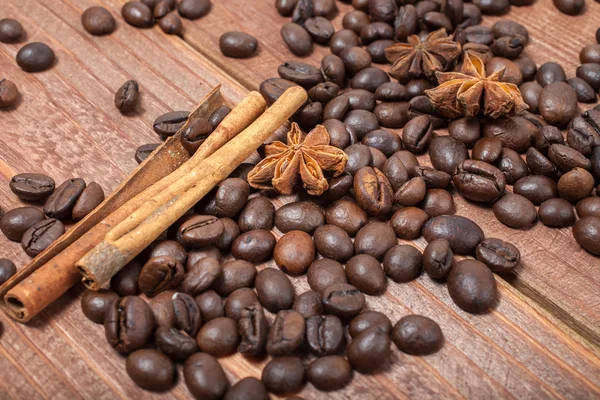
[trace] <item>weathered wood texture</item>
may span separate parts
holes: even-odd
[[[20,45],[0,45],[0,72],[17,83],[23,98],[16,108],[0,112],[0,205],[6,210],[21,204],[8,189],[7,182],[15,172],[41,171],[60,181],[75,176],[97,181],[109,192],[136,166],[132,153],[138,145],[158,141],[150,126],[155,117],[169,110],[189,109],[217,83],[222,83],[224,96],[233,103],[266,78],[276,76],[277,65],[292,57],[280,38],[279,27],[287,20],[276,14],[271,0],[216,0],[212,12],[200,21],[185,21],[185,39],[165,36],[158,27],[142,31],[126,25],[119,15],[124,0],[4,0],[0,16],[20,19],[28,33],[28,40],[48,42],[57,54],[58,62],[50,71],[34,74],[23,73],[13,61]],[[368,376],[356,374],[352,384],[342,391],[324,395],[308,384],[302,394],[307,399],[330,398],[338,399],[439,398],[600,398],[600,360],[594,344],[600,343],[600,292],[597,270],[600,261],[577,247],[569,230],[551,230],[540,225],[526,232],[512,230],[495,221],[490,209],[481,208],[457,198],[457,213],[470,216],[480,224],[487,235],[508,239],[518,245],[523,254],[523,265],[510,283],[498,277],[501,299],[496,309],[484,315],[470,315],[454,306],[444,285],[423,276],[408,284],[390,284],[385,296],[368,298],[369,308],[385,311],[394,322],[407,313],[428,315],[440,323],[447,341],[441,352],[425,357],[409,357],[395,350],[384,372]],[[0,337],[0,398],[96,398],[191,398],[182,379],[170,393],[157,395],[141,391],[127,378],[124,360],[105,343],[103,328],[88,321],[80,312],[79,301],[82,290],[80,286],[58,301],[27,326],[17,324],[2,315]],[[588,1],[588,12],[582,17],[559,16],[549,0],[541,0],[532,7],[515,9],[508,16],[528,26],[533,40],[527,51],[538,63],[558,59],[572,76],[580,47],[593,41],[595,29],[600,25],[600,5]],[[260,56],[247,60],[226,59],[218,52],[218,39],[222,31],[239,30],[254,33],[260,40]],[[119,28],[109,37],[90,37],[81,27],[80,16],[85,7],[103,4],[117,17]],[[112,103],[115,90],[129,77],[138,80],[143,91],[142,110],[134,116],[121,116]],[[235,355],[221,360],[232,381],[245,376],[259,377],[262,365]],[[19,245],[0,238],[0,255],[23,265],[28,261]],[[328,50],[317,46],[308,61],[316,65]],[[294,278],[298,294],[309,288],[304,277]],[[413,244],[423,250],[425,242],[421,239]],[[292,200],[285,198],[276,200],[276,206]],[[349,7],[337,2],[343,13]],[[341,14],[334,23],[340,28]]]

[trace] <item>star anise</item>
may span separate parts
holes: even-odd
[[[320,195],[329,188],[324,172],[330,172],[334,177],[340,175],[344,170],[348,158],[345,152],[335,147],[330,145],[330,137],[325,127],[319,124],[305,136],[296,123],[292,123],[291,129],[287,136],[287,144],[276,141],[265,146],[265,158],[256,165],[248,174],[248,182],[252,187],[260,189],[274,189],[282,194],[288,195],[293,193],[296,186],[300,180],[309,194],[314,195]]]
[[[461,45],[450,38],[446,33],[446,29],[442,28],[429,34],[423,42],[418,35],[412,35],[407,38],[407,43],[397,43],[385,49],[386,58],[393,63],[389,73],[393,77],[402,82],[421,76],[425,76],[430,79],[434,78],[437,71],[444,71],[448,69],[453,61],[461,54]]]
[[[484,64],[480,58],[467,52],[460,72],[440,72],[436,74],[440,85],[432,89],[425,90],[435,110],[442,115],[448,118],[456,118],[460,116],[473,116],[478,115],[483,107],[483,114],[492,118],[509,115],[520,114],[528,108],[517,86],[511,83],[501,81],[504,73],[504,69],[495,72],[489,76],[486,75]]]

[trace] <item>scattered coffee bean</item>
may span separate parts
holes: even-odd
[[[12,177],[9,186],[12,192],[20,199],[26,201],[37,201],[44,200],[53,193],[55,187],[55,183],[53,179],[47,175],[32,173],[22,173],[24,174],[19,174]]]
[[[595,255],[600,255],[600,217],[590,216],[586,216],[576,222],[573,228],[573,235],[578,244],[587,251]]]
[[[110,282],[110,289],[122,297],[136,295],[139,291],[138,283],[139,275],[143,266],[139,261],[133,260],[113,276]]]
[[[396,282],[407,282],[412,280],[419,276],[422,270],[422,255],[418,249],[408,245],[396,245],[387,252],[383,261],[383,268],[386,275]]]
[[[371,222],[361,228],[357,234],[354,242],[355,250],[355,254],[368,254],[381,261],[389,249],[396,245],[397,241],[394,231],[389,224],[382,222]]]
[[[153,16],[152,9],[145,4],[141,2],[137,1],[129,1],[122,6],[121,12],[122,16],[128,24],[138,28],[150,28],[153,24]]]
[[[187,121],[190,112],[184,111],[175,111],[166,113],[160,116],[154,121],[153,126],[154,131],[161,136],[161,138],[165,139],[173,135],[182,128]]]
[[[438,324],[431,319],[420,315],[407,315],[400,319],[394,326],[391,335],[393,341],[400,351],[413,355],[424,355],[433,353],[437,351],[442,347],[444,340],[442,332]]]
[[[222,271],[221,265],[218,260],[211,257],[207,257],[197,261],[187,273],[184,278],[182,287],[185,292],[192,295],[199,295],[210,287],[218,278]]]
[[[113,17],[105,7],[94,6],[85,10],[81,17],[82,25],[87,32],[93,35],[107,35],[113,32],[116,28],[116,23]]]
[[[253,287],[257,273],[255,266],[250,262],[242,260],[230,260],[223,264],[220,273],[215,280],[212,286],[213,289],[222,296],[227,296],[237,289],[245,287]]]
[[[220,36],[219,46],[223,56],[235,58],[247,58],[251,57],[256,53],[258,45],[257,39],[247,33],[241,32],[227,32]]]
[[[202,320],[207,321],[220,317],[224,317],[224,309],[222,301],[220,296],[213,290],[209,290],[196,297],[195,300],[201,312]]]
[[[344,262],[348,260],[353,255],[354,249],[353,244],[348,234],[341,228],[334,225],[323,225],[316,229],[314,236],[314,240],[316,249],[323,257],[332,259],[337,261]]]
[[[577,215],[581,218],[588,216],[600,217],[600,197],[587,197],[578,202],[576,207]]]
[[[310,383],[318,389],[322,391],[332,391],[341,389],[348,385],[351,381],[353,376],[351,367],[348,361],[343,357],[335,355],[331,355],[316,359],[307,367],[307,378]]]
[[[568,201],[561,198],[552,198],[541,203],[538,212],[538,217],[543,224],[547,226],[561,228],[574,225],[576,219],[573,207]],[[580,218],[583,216],[578,214]]]
[[[16,274],[17,270],[15,264],[10,260],[5,258],[1,258],[3,259],[0,259],[0,285],[4,284],[7,281],[14,275]],[[101,324],[104,321],[100,321]]]
[[[280,32],[283,39],[291,52],[298,57],[306,57],[312,53],[313,47],[312,38],[305,28],[296,23],[290,22],[282,26]]]
[[[9,80],[4,79],[0,79],[0,108],[9,107],[15,104],[18,98],[19,92],[15,83]]]
[[[472,160],[465,160],[462,164],[458,165],[453,181],[459,192],[464,197],[473,201],[482,202],[493,202],[503,194],[506,184],[505,178],[502,172],[497,168],[492,165],[482,161]]]
[[[430,242],[425,249],[423,253],[423,266],[426,272],[431,278],[438,279],[442,279],[446,277],[454,264],[453,253],[447,240],[443,239],[438,239]]]
[[[225,395],[224,400],[268,400],[269,398],[265,385],[259,380],[253,377],[247,377],[240,380],[229,389]]]
[[[123,84],[116,93],[114,101],[115,106],[123,113],[131,112],[136,109],[138,105],[140,100],[140,96],[138,83],[134,80],[129,80]]]
[[[499,221],[505,225],[515,229],[526,229],[532,226],[537,220],[537,213],[534,204],[527,198],[518,194],[507,193],[495,203],[493,208],[494,214]]]
[[[288,277],[280,270],[273,268],[265,268],[258,273],[256,277],[255,284],[259,300],[262,306],[274,313],[283,310],[292,308],[295,297],[295,289]]]
[[[393,202],[393,194],[391,185],[383,173],[376,168],[368,167],[363,167],[356,172],[353,185],[356,198],[360,206],[369,214],[375,216],[382,216],[387,214],[392,210]]]
[[[286,204],[277,210],[275,216],[275,225],[280,231],[285,233],[294,230],[300,230],[310,234],[314,233],[317,227],[323,225],[325,222],[324,212],[319,206],[311,202],[303,201],[305,202],[297,202]]]
[[[203,247],[215,244],[224,232],[224,227],[221,221],[214,216],[204,215],[194,215],[178,227],[177,240],[185,246],[194,247]]]
[[[145,346],[153,332],[154,324],[154,318],[151,309],[141,298],[137,297],[127,296],[111,303],[111,306],[107,309],[104,323],[106,338],[109,344],[121,354],[128,354]]]
[[[105,314],[113,302],[118,300],[119,296],[114,292],[101,289],[103,290],[97,291],[89,290],[85,292],[81,300],[81,306],[83,314],[91,321],[100,324],[104,324]],[[2,278],[4,274],[3,268],[0,268],[0,282],[3,283]],[[0,259],[0,267],[4,266]]]
[[[236,321],[229,318],[222,317],[213,319],[204,324],[196,337],[198,346],[201,351],[216,357],[223,357],[232,354],[236,351],[240,341]]]
[[[578,151],[567,146],[559,144],[552,144],[548,150],[548,157],[557,167],[561,172],[565,173],[575,168],[581,168],[587,170],[589,170],[591,166],[591,162],[582,154]]]
[[[352,338],[369,329],[374,328],[388,334],[392,331],[392,326],[388,317],[383,313],[376,311],[364,311],[353,319],[352,320],[349,325],[349,333]]]
[[[378,260],[371,256],[366,254],[362,254],[354,257],[349,260],[346,265],[346,273],[349,283],[365,294],[372,295],[379,295],[384,292],[386,285],[386,278],[383,270]]]
[[[359,290],[350,284],[342,283],[337,283],[326,288],[322,293],[324,310],[328,313],[336,316],[342,319],[351,319],[361,312],[365,304],[365,297]]]
[[[566,82],[566,75],[563,68],[558,64],[554,62],[546,62],[539,67],[536,75],[536,79],[539,84],[544,87],[554,82]]]
[[[105,197],[104,192],[102,188],[99,184],[95,182],[91,182],[81,193],[75,204],[73,208],[72,216],[75,221],[82,219],[90,213],[99,205],[104,201]]]
[[[314,42],[318,43],[322,45],[327,45],[334,34],[335,33],[335,29],[332,23],[327,19],[321,16],[317,16],[306,20],[304,27],[310,35]]]
[[[305,375],[305,368],[300,358],[296,357],[279,357],[273,359],[263,368],[261,380],[269,392],[280,395],[294,393],[300,391],[304,385]]]
[[[492,272],[486,265],[479,261],[467,259],[459,262],[451,269],[447,282],[449,294],[456,305],[467,312],[474,313],[485,312],[493,306],[496,300],[496,283]]]
[[[421,229],[423,225],[429,218],[426,212],[416,207],[403,207],[392,216],[390,223],[397,237],[406,240],[413,240],[417,238],[421,235]]]
[[[159,19],[158,24],[163,31],[167,34],[172,35],[180,35],[183,31],[183,27],[181,19],[174,13],[170,13]]]
[[[563,126],[569,123],[578,113],[577,95],[574,89],[566,83],[562,82],[554,82],[544,87],[539,97],[539,111],[543,118],[550,124],[558,126]]]
[[[198,19],[208,14],[212,6],[211,1],[209,0],[183,0],[179,3],[178,10],[179,14],[184,18],[192,20]]]
[[[428,242],[438,239],[447,239],[453,252],[460,254],[473,254],[477,245],[485,238],[482,230],[476,223],[469,219],[461,216],[449,215],[445,215],[432,218],[423,226],[423,235]]]
[[[172,361],[165,355],[157,350],[149,349],[142,349],[132,353],[127,357],[126,368],[129,377],[140,387],[147,390],[158,392],[163,392],[168,390],[174,385],[176,368]]]
[[[429,147],[429,153],[431,162],[434,168],[445,172],[452,175],[460,164],[468,158],[468,151],[465,144],[449,136],[441,136],[433,138]]]
[[[170,358],[176,361],[183,361],[198,351],[196,340],[184,332],[177,329],[163,326],[159,326],[155,331],[154,340],[159,350]]]
[[[20,68],[27,72],[36,72],[43,71],[49,68],[54,64],[55,58],[54,51],[46,44],[38,42],[33,42],[25,45],[19,50],[16,56],[16,61]]]
[[[237,258],[255,263],[263,262],[269,259],[273,254],[273,250],[276,244],[276,240],[272,233],[267,230],[259,229],[246,232],[237,237],[232,246],[232,254]]]
[[[315,291],[322,294],[329,286],[339,283],[347,283],[347,279],[345,270],[339,262],[327,258],[323,258],[313,262],[308,268],[307,279],[309,286]]]
[[[509,272],[516,268],[520,261],[520,253],[517,247],[510,243],[497,238],[486,238],[476,247],[476,256],[478,261],[482,262],[494,272],[500,273]]]
[[[61,236],[65,231],[64,225],[57,219],[50,218],[37,222],[25,231],[22,237],[21,242],[22,247],[27,255],[31,257],[35,257],[42,252]]]
[[[580,14],[584,10],[585,6],[585,0],[553,0],[554,6],[560,11],[568,15],[575,15]]]
[[[183,265],[173,257],[167,256],[159,256],[149,259],[143,267],[139,276],[138,285],[141,292],[150,297],[153,297],[163,291],[176,288],[183,280],[185,275],[185,271]]]
[[[267,353],[273,357],[278,357],[293,354],[304,342],[306,327],[305,320],[301,314],[292,310],[283,310],[278,312],[269,333],[266,345]]]
[[[186,360],[183,369],[183,374],[185,381],[187,387],[195,398],[199,399],[216,400],[223,398],[228,390],[230,385],[228,378],[220,364],[213,356],[203,353],[195,353]]]
[[[391,351],[390,347],[391,343],[389,335],[377,328],[372,328],[364,331],[355,336],[347,347],[347,356],[352,368],[362,373],[370,373],[375,371],[382,367],[387,361]]]
[[[20,22],[16,20],[9,18],[5,18],[0,20],[0,42],[7,43],[13,43],[18,41],[22,39],[24,35],[24,30]]]
[[[293,309],[298,312],[306,319],[315,316],[323,314],[322,298],[321,296],[317,291],[309,290],[296,297],[293,305]]]
[[[575,168],[570,171],[562,175],[558,181],[558,185],[557,185],[560,196],[569,201],[576,202],[590,195],[595,186],[593,177],[587,170],[580,168]]]

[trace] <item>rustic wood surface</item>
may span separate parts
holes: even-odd
[[[293,58],[279,37],[279,27],[287,20],[277,15],[271,0],[216,0],[211,14],[197,21],[184,21],[186,31],[183,39],[164,35],[158,27],[141,31],[125,24],[119,13],[124,0],[3,0],[0,16],[20,19],[27,32],[27,41],[44,41],[56,51],[58,62],[47,72],[31,74],[21,71],[13,60],[21,44],[0,44],[0,75],[16,82],[23,97],[15,108],[0,111],[0,206],[6,210],[22,205],[8,189],[8,181],[14,173],[38,171],[51,175],[58,182],[74,176],[97,182],[110,192],[136,165],[133,155],[136,146],[158,141],[150,126],[157,116],[169,110],[190,109],[215,85],[222,82],[225,98],[235,103],[266,78],[274,76],[281,61]],[[523,261],[515,277],[497,278],[501,296],[497,307],[485,315],[471,315],[455,307],[444,285],[423,276],[409,284],[390,284],[384,297],[368,297],[369,308],[386,312],[393,322],[412,312],[433,317],[441,326],[447,342],[439,353],[424,357],[407,356],[395,350],[381,374],[356,375],[350,387],[327,395],[308,385],[301,394],[307,399],[332,398],[339,399],[444,398],[559,398],[588,399],[600,397],[600,289],[598,271],[600,260],[580,250],[568,230],[551,230],[539,224],[527,231],[510,230],[495,220],[490,209],[481,208],[456,197],[458,214],[469,216],[481,225],[487,235],[511,240],[521,249]],[[30,399],[192,398],[182,379],[169,394],[152,394],[139,389],[126,376],[124,360],[105,343],[103,328],[88,321],[81,313],[79,304],[82,288],[78,286],[25,327],[1,315],[0,342],[0,398]],[[554,59],[562,64],[570,77],[577,66],[580,47],[593,42],[595,30],[600,26],[600,4],[588,0],[588,11],[578,18],[559,15],[549,0],[540,0],[532,7],[516,8],[507,16],[528,26],[532,40],[526,50],[538,64]],[[252,32],[260,41],[260,55],[248,60],[227,60],[218,51],[219,34],[231,30]],[[118,30],[108,37],[92,37],[81,28],[80,15],[88,6],[103,4],[117,17]],[[139,81],[143,93],[141,110],[134,116],[122,116],[113,105],[114,92],[130,77]],[[246,376],[259,376],[265,361],[257,363],[236,355],[221,360],[232,382]],[[29,261],[19,245],[1,237],[0,256],[11,258],[20,266]],[[317,46],[307,61],[316,65],[328,49]],[[298,294],[309,288],[304,277],[294,278]],[[423,250],[426,241],[419,239],[412,244]],[[342,14],[350,7],[338,2]],[[277,206],[293,199],[276,199]],[[341,14],[334,22],[340,28]],[[486,18],[487,25],[496,19]]]

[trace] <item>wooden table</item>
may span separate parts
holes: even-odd
[[[119,14],[124,0],[2,0],[0,16],[16,18],[25,26],[28,41],[44,41],[55,50],[59,62],[47,72],[32,74],[21,71],[13,60],[21,44],[0,44],[0,75],[16,82],[23,97],[16,108],[0,111],[0,204],[4,210],[21,205],[8,188],[8,181],[14,173],[39,171],[53,176],[58,183],[73,176],[95,181],[109,192],[136,166],[133,156],[136,146],[158,141],[151,124],[157,116],[170,110],[188,110],[219,82],[227,99],[235,103],[266,78],[277,76],[276,67],[284,60],[293,59],[279,36],[279,28],[286,20],[277,14],[270,0],[217,0],[210,15],[198,21],[185,21],[185,39],[164,35],[157,26],[143,31],[126,25]],[[521,249],[523,261],[515,277],[497,278],[500,294],[499,306],[485,315],[470,315],[454,306],[444,285],[424,276],[408,284],[390,284],[385,296],[367,299],[370,308],[385,311],[394,322],[410,312],[433,317],[441,326],[447,342],[439,353],[424,357],[407,356],[395,350],[383,372],[368,376],[356,374],[352,384],[342,391],[324,395],[308,384],[301,394],[307,399],[474,398],[557,398],[588,399],[600,397],[600,262],[577,246],[569,229],[549,229],[539,223],[528,231],[511,230],[495,220],[490,209],[470,204],[456,195],[457,213],[475,219],[488,235],[510,240]],[[124,360],[106,344],[102,327],[89,322],[80,311],[81,286],[56,302],[26,327],[0,315],[3,326],[0,338],[0,398],[35,399],[191,398],[182,378],[171,392],[159,395],[141,391],[127,378]],[[600,25],[600,5],[589,0],[586,14],[575,18],[559,14],[548,0],[539,0],[533,7],[514,8],[508,17],[526,25],[532,37],[527,51],[538,64],[556,59],[573,77],[581,47],[594,42],[595,31]],[[253,33],[260,41],[260,56],[247,60],[225,59],[218,50],[218,36],[233,29]],[[108,37],[92,37],[83,30],[79,17],[88,6],[102,4],[116,16],[119,29]],[[134,116],[122,116],[113,105],[114,92],[129,78],[138,80],[143,94],[141,110]],[[263,363],[254,363],[236,355],[221,360],[233,383],[246,375],[259,377]],[[1,237],[0,256],[11,258],[20,266],[28,261],[20,246]],[[319,47],[305,61],[317,65],[329,49]],[[304,277],[293,279],[299,293],[309,288]],[[337,29],[348,6],[339,2],[341,13],[334,21]],[[422,250],[426,244],[422,238],[412,243]],[[488,25],[497,19],[485,18]]]

